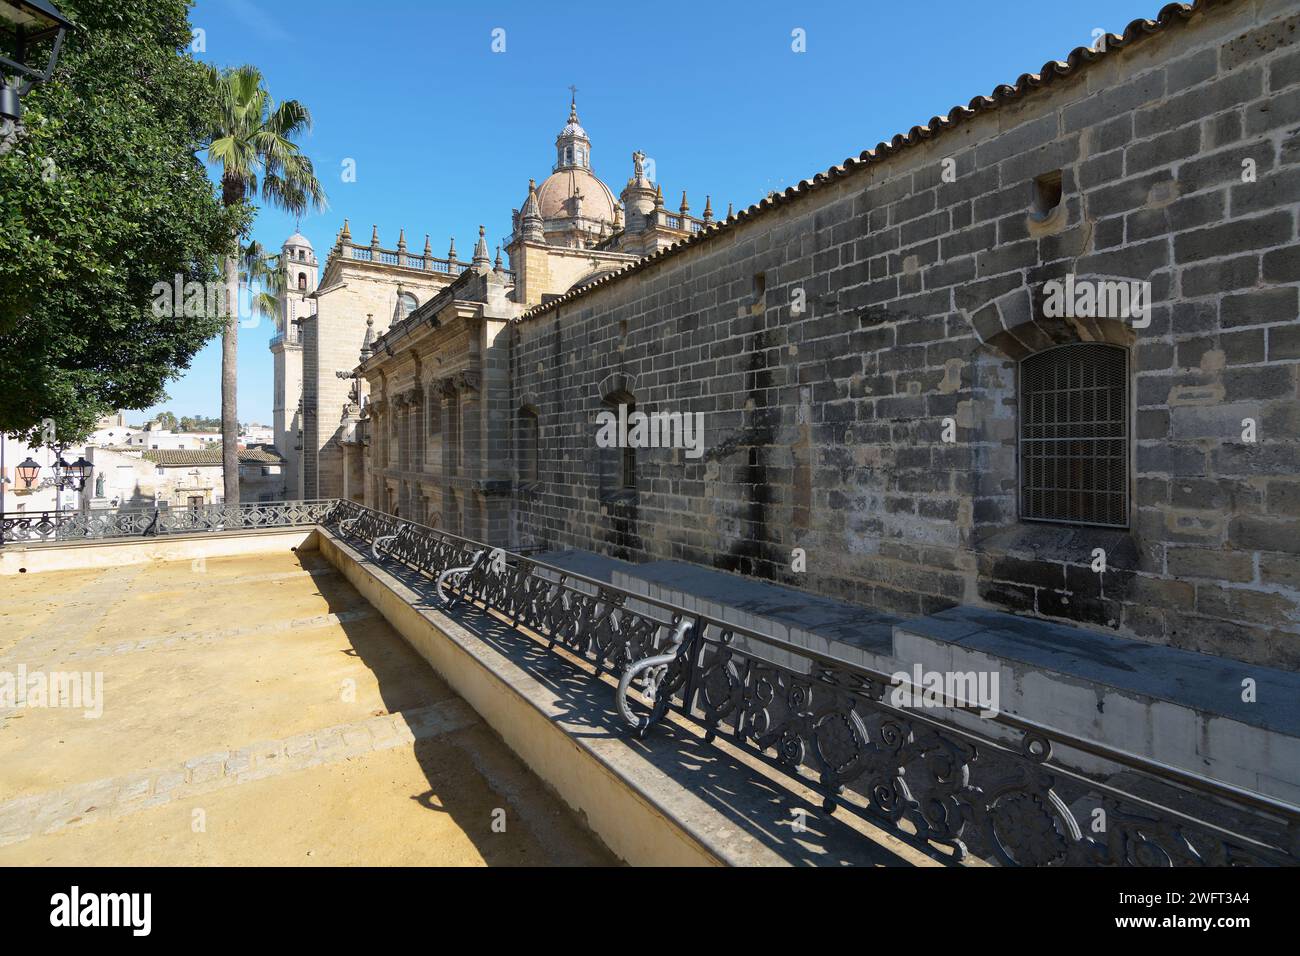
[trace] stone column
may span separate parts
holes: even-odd
[[[412,450],[411,461],[409,466],[412,471],[423,473],[425,469],[425,399],[423,389],[418,385],[410,392],[411,398],[412,422]]]
[[[365,490],[366,506],[379,510],[382,506],[382,498],[379,492],[379,484],[382,480],[382,472],[385,465],[387,417],[386,412],[386,403],[381,399],[371,401],[369,411],[371,420],[369,428],[369,444],[367,449],[368,467],[367,473],[368,479]]]
[[[437,399],[440,404],[440,416],[442,424],[441,473],[440,478],[442,511],[441,518],[442,527],[454,533],[459,529],[459,517],[455,514],[457,497],[455,491],[455,483],[458,479],[457,462],[460,442],[459,397],[456,382],[451,378],[442,378],[437,384]]]
[[[481,396],[480,389],[481,378],[478,370],[467,370],[456,375],[461,397],[460,415],[463,474],[468,477],[477,479],[485,475],[481,458],[483,445]]]

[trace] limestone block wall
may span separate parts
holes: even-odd
[[[318,293],[317,315],[304,322],[303,374],[304,384],[304,498],[341,496],[343,457],[335,440],[351,382],[337,377],[336,371],[355,369],[365,335],[367,315],[373,315],[376,336],[387,330],[396,313],[398,290],[415,295],[422,304],[454,278],[440,273],[386,267],[366,261],[340,258],[331,260]]]
[[[277,342],[272,347],[274,376],[273,419],[274,443],[285,460],[285,492],[288,499],[302,498],[300,472],[301,452],[295,447],[302,443],[298,433],[303,423],[298,409],[303,395],[303,349],[295,328],[295,340]]]
[[[631,560],[673,558],[769,579],[907,615],[969,602],[1082,623],[1151,641],[1294,670],[1300,667],[1300,448],[1297,204],[1300,194],[1300,38],[1294,2],[1243,0],[1213,6],[1067,76],[826,182],[673,254],[521,320],[512,352],[512,409],[537,408],[540,478],[514,504],[515,539],[596,550]],[[1125,348],[1129,395],[1129,504],[1125,528],[1030,523],[1018,517],[1018,362],[1054,344],[1102,340]],[[678,449],[637,449],[634,493],[604,494],[596,415],[609,394],[633,395],[638,409],[704,413],[706,455],[691,461]],[[1150,322],[1053,321],[1044,313],[1044,284],[1068,275],[1150,281]],[[806,572],[791,568],[794,548],[806,551]],[[1098,548],[1107,556],[1104,574],[1092,569]]]

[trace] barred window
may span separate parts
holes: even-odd
[[[1026,520],[1114,527],[1128,526],[1128,389],[1127,350],[1103,343],[1078,343],[1052,348],[1025,358],[1020,364],[1019,408],[1020,514]]]

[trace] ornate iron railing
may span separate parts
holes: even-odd
[[[383,562],[396,562],[431,579],[449,599],[496,613],[517,628],[592,662],[599,672],[625,676],[617,693],[620,710],[642,735],[671,711],[704,729],[708,741],[720,735],[823,794],[823,810],[852,809],[904,835],[1004,865],[1294,865],[1300,862],[1300,808],[1002,714],[977,722],[967,716],[975,709],[947,699],[940,708],[907,709],[890,703],[891,677],[771,637],[475,542],[340,500],[323,523]],[[1061,764],[1056,749],[1086,753],[1125,773],[1123,785]],[[648,695],[632,693],[631,684],[648,675]]]
[[[231,506],[220,504],[191,508],[163,509],[114,509],[108,510],[19,512],[0,514],[0,543],[63,541],[174,534],[186,534],[274,527],[317,525],[337,503],[332,499],[315,501],[295,501],[248,503]]]
[[[1300,808],[1001,713],[974,721],[973,708],[951,700],[920,710],[891,703],[892,676],[511,553],[344,501],[328,499],[165,510],[18,513],[0,516],[0,544],[320,525],[357,544],[376,561],[399,564],[426,577],[431,597],[496,613],[528,639],[537,638],[587,660],[602,672],[621,678],[615,697],[620,715],[641,736],[671,713],[702,728],[708,741],[718,735],[823,795],[823,810],[858,812],[904,836],[1005,865],[1295,865],[1300,862]],[[1060,761],[1061,753],[1083,754],[1124,774],[1085,774]]]

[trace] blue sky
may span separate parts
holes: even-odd
[[[554,140],[567,116],[569,85],[576,85],[580,118],[592,141],[592,166],[617,195],[630,173],[634,148],[653,158],[669,207],[678,205],[684,187],[697,215],[708,193],[719,216],[732,201],[738,209],[971,99],[1092,41],[1095,28],[1119,32],[1134,18],[1158,13],[1158,0],[1004,0],[994,5],[958,0],[916,0],[910,3],[859,2],[443,3],[426,0],[320,0],[272,4],[259,0],[197,0],[190,21],[206,33],[204,59],[221,66],[251,63],[261,68],[272,96],[307,103],[316,126],[303,142],[329,195],[330,210],[305,218],[300,226],[323,259],[345,216],[359,242],[378,224],[382,244],[395,245],[400,227],[416,252],[430,233],[435,254],[444,255],[451,235],[466,259],[482,223],[493,246],[509,230],[511,209],[522,205],[529,178],[544,179],[554,160]],[[271,422],[270,324],[240,331],[239,410],[241,421]],[[220,414],[219,341],[213,341],[169,388],[169,399],[157,407],[181,414]],[[263,208],[254,225],[254,237],[276,250],[295,227],[292,217]],[[356,182],[342,182],[343,162],[355,159]],[[807,52],[792,51],[795,29],[804,30]],[[505,52],[493,53],[493,30],[504,30]]]

